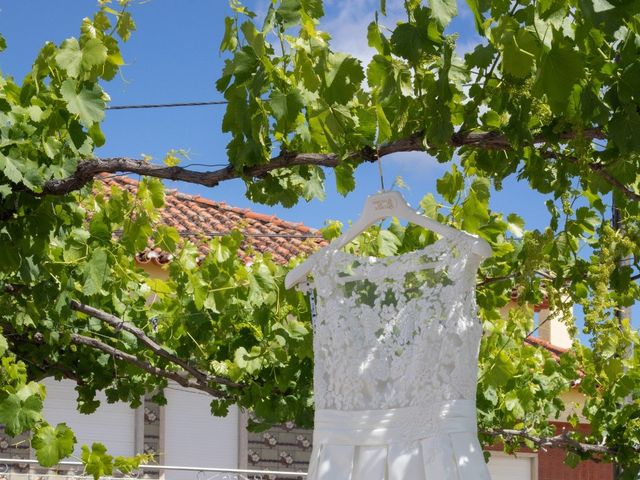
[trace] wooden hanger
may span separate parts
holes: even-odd
[[[395,217],[429,229],[446,238],[450,238],[461,233],[468,235],[474,240],[473,251],[484,258],[491,256],[492,252],[491,247],[485,240],[436,221],[424,215],[419,214],[410,207],[402,195],[396,191],[382,191],[367,198],[361,216],[346,232],[327,246],[311,255],[308,259],[290,271],[285,278],[285,287],[289,289],[305,279],[320,256],[328,251],[334,251],[343,247],[377,221],[390,217]]]

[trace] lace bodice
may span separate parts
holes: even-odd
[[[475,400],[478,352],[482,329],[475,310],[475,274],[482,258],[471,249],[478,238],[460,231],[454,238],[442,238],[422,249],[396,256],[382,258],[358,256],[340,251],[324,250],[311,271],[317,299],[317,317],[315,325],[314,346],[315,357],[314,378],[316,408],[343,410],[383,409],[421,405],[456,399]]]

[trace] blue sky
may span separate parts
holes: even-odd
[[[138,29],[122,49],[126,64],[120,76],[105,85],[113,105],[218,100],[222,97],[215,89],[215,81],[221,71],[224,58],[217,52],[223,31],[223,18],[230,10],[225,0],[148,0],[135,5],[132,9]],[[101,156],[126,156],[138,158],[144,153],[152,156],[159,161],[169,149],[189,150],[190,162],[216,164],[227,163],[225,145],[229,138],[220,132],[224,106],[143,110],[108,111],[103,127],[108,142],[97,153]],[[0,0],[0,31],[5,37],[9,48],[0,55],[0,69],[4,75],[12,75],[19,81],[27,71],[41,46],[47,40],[59,43],[67,37],[78,36],[81,19],[95,12],[97,2],[90,0]],[[377,165],[367,164],[360,167],[356,174],[356,190],[345,198],[336,193],[331,172],[327,172],[327,197],[325,201],[302,202],[290,209],[252,204],[246,199],[244,185],[239,181],[226,182],[214,189],[176,183],[169,185],[184,191],[264,213],[275,214],[287,220],[303,222],[311,227],[322,227],[327,219],[339,220],[345,223],[358,217],[365,198],[380,188]],[[326,0],[327,15],[320,27],[333,35],[333,49],[351,53],[366,62],[372,53],[366,45],[366,28],[379,4],[379,0]],[[384,158],[383,167],[386,186],[390,185],[400,175],[409,188],[403,193],[411,205],[417,205],[424,193],[436,193],[436,180],[449,168],[423,153],[403,153]],[[550,219],[543,202],[548,198],[530,190],[527,184],[511,178],[504,183],[503,190],[492,195],[491,208],[506,213],[515,212],[524,218],[528,229],[544,229]],[[473,17],[460,1],[460,14],[449,27],[449,31],[459,33],[458,48],[460,54],[473,48],[478,39],[473,30]],[[388,1],[390,17],[382,21],[390,25],[400,18],[399,1]],[[249,1],[258,12],[263,11],[266,0]]]
[[[150,0],[132,7],[138,30],[122,48],[126,64],[119,77],[105,85],[114,105],[212,100],[221,98],[214,85],[225,60],[218,53],[224,17],[230,10],[224,0]],[[173,109],[108,111],[103,127],[108,141],[97,153],[102,156],[127,156],[137,158],[143,153],[160,160],[169,149],[186,149],[192,162],[211,164],[226,163],[226,136],[220,131],[224,106]],[[58,43],[70,36],[77,36],[81,19],[95,12],[96,2],[89,0],[36,0],[20,1],[0,0],[0,30],[7,40],[8,49],[0,55],[0,70],[19,79],[28,71],[41,45],[48,40]],[[246,198],[243,182],[231,181],[213,189],[184,184],[170,185],[185,191],[265,213],[274,213],[288,220],[301,221],[313,227],[321,227],[328,218],[346,222],[357,218],[366,196],[380,188],[377,166],[368,164],[357,169],[357,189],[345,198],[336,193],[332,175],[328,172],[327,200],[302,203],[291,209],[251,204]],[[328,0],[326,4],[327,15],[321,27],[333,34],[335,50],[347,51],[366,61],[371,54],[366,42],[366,27],[373,17],[379,0]],[[425,193],[435,192],[435,181],[450,167],[438,163],[424,153],[406,153],[384,158],[383,165],[386,186],[400,175],[409,187],[404,193],[410,204],[415,205]],[[528,191],[528,185],[507,181],[504,190],[493,195],[492,208],[503,211],[515,211],[525,218],[528,228],[544,228],[548,218],[541,195]],[[449,28],[460,33],[459,45],[461,52],[468,50],[477,40],[469,12],[461,6],[461,14]],[[384,21],[392,25],[401,14],[393,5],[401,2],[388,2],[390,17]],[[265,0],[255,0],[256,11],[264,11]]]

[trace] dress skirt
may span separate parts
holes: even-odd
[[[477,437],[475,400],[454,400],[436,404],[389,409],[348,411],[323,409],[316,410],[313,438],[313,448],[307,480],[491,480]]]

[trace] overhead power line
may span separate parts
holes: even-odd
[[[207,101],[203,102],[187,102],[179,103],[157,104],[148,104],[126,105],[119,105],[107,106],[105,110],[114,110],[137,109],[167,108],[182,107],[206,106],[215,105],[223,105],[229,103],[226,101]]]

